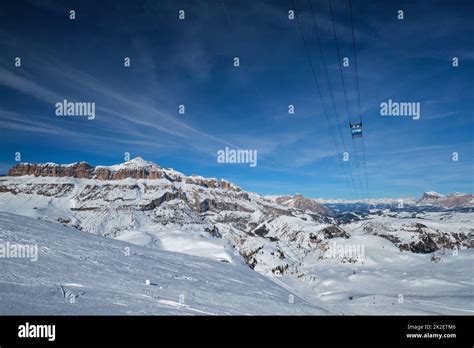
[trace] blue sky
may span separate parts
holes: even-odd
[[[86,161],[95,165],[121,163],[125,152],[183,172],[228,179],[248,190],[264,194],[303,194],[310,197],[337,198],[367,197],[365,186],[365,166],[370,197],[418,196],[421,192],[435,190],[444,193],[473,191],[474,164],[473,69],[474,56],[472,16],[474,9],[473,1],[371,1],[353,0],[353,9],[366,163],[357,169],[355,157],[362,161],[361,140],[354,140],[356,157],[351,139],[328,0],[313,2],[336,106],[334,111],[308,0],[295,0],[296,5],[329,118],[329,125],[315,88],[297,21],[288,19],[288,10],[293,8],[291,0],[193,1],[4,1],[0,6],[0,172],[5,173],[14,163],[14,153],[21,152],[23,162],[65,162]],[[341,56],[351,58],[351,65],[343,70],[351,120],[358,120],[358,110],[348,0],[332,0]],[[96,102],[96,119],[56,117],[54,104],[63,100]],[[380,116],[380,103],[389,100],[421,103],[421,119]],[[254,169],[247,164],[222,164],[217,162],[217,151],[226,147],[258,150],[258,165]],[[351,158],[349,162],[339,163],[344,141]],[[22,57],[22,67],[14,67],[14,57]],[[123,57],[131,57],[131,67],[123,67]],[[186,20],[178,20],[179,9],[186,10]],[[295,115],[288,115],[288,104],[295,104]],[[233,57],[240,57],[240,68],[233,67]],[[452,57],[459,57],[459,67],[452,68]],[[397,20],[398,9],[404,10],[404,21]],[[177,113],[180,103],[187,107],[184,115]],[[70,9],[76,10],[76,20],[68,19]],[[452,161],[452,152],[460,154],[457,162]],[[352,188],[349,166],[355,181]],[[336,147],[329,131],[334,131]]]

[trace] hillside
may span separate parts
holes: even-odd
[[[242,265],[233,265],[198,257],[146,248],[103,237],[97,236],[55,223],[42,221],[12,214],[0,213],[0,240],[11,245],[37,245],[39,249],[37,262],[24,258],[0,258],[1,271],[0,280],[0,313],[25,315],[65,314],[196,315],[298,314],[326,314],[325,310],[305,302],[259,274]]]

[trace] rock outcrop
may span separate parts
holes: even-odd
[[[333,211],[329,208],[316,202],[314,199],[307,198],[300,194],[296,194],[293,196],[280,196],[276,198],[276,202],[287,207],[299,209],[305,211],[309,211],[315,213],[326,215],[330,215],[330,216],[334,215]]]
[[[179,182],[183,181],[188,184],[192,184],[208,188],[221,188],[234,191],[242,191],[239,187],[225,180],[220,180],[213,178],[208,179],[198,176],[191,176],[187,177],[183,174],[170,169],[164,169],[152,162],[145,161],[139,157],[119,165],[109,166],[92,166],[85,162],[74,163],[70,164],[57,164],[53,163],[37,164],[21,163],[16,165],[8,171],[8,176],[24,176],[47,177],[69,177],[85,179],[110,180],[121,180],[129,178],[138,179],[148,179],[152,180],[159,179],[166,179],[173,182]]]
[[[449,195],[445,196],[433,191],[429,192],[425,192],[417,203],[421,206],[432,206],[448,208],[465,208],[474,207],[474,195],[456,192]]]

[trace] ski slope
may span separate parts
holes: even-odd
[[[238,263],[231,264],[185,254],[153,249],[91,234],[56,223],[2,212],[0,216],[0,243],[37,245],[39,249],[38,260],[34,262],[26,258],[0,258],[0,315],[69,315],[73,314],[150,315],[272,315],[328,314],[325,309],[309,304],[248,267]]]

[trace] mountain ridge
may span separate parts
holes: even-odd
[[[154,162],[145,160],[140,157],[136,157],[123,163],[108,166],[102,165],[93,166],[84,161],[67,164],[59,164],[52,162],[34,164],[30,163],[18,163],[7,172],[7,176],[19,176],[32,175],[38,177],[44,176],[59,177],[68,177],[103,180],[122,180],[127,178],[142,179],[157,179],[166,178],[171,180],[180,181],[186,180],[186,183],[191,183],[206,187],[219,187],[241,191],[241,187],[225,179],[207,178],[195,174],[186,175],[171,168],[163,168]],[[316,212],[332,215],[331,210],[323,204],[353,204],[357,203],[366,204],[395,204],[420,205],[424,204],[451,207],[474,207],[474,195],[460,192],[455,192],[447,195],[443,195],[435,191],[426,191],[418,199],[413,197],[397,198],[378,198],[363,200],[326,199],[305,197],[298,193],[291,195],[264,195],[265,198],[287,206],[289,205],[309,208],[313,205],[312,209]]]
[[[69,164],[57,164],[52,162],[35,164],[25,163],[20,163],[11,168],[8,172],[7,176],[22,176],[31,175],[37,177],[69,177],[85,179],[110,180],[122,180],[127,178],[140,179],[160,179],[165,178],[172,181],[182,181],[186,179],[188,183],[197,184],[203,186],[215,186],[241,191],[240,187],[223,179],[219,180],[215,178],[206,178],[194,175],[189,176],[170,168],[162,168],[154,162],[143,160],[140,156],[129,161],[119,164],[108,166],[99,165],[94,167],[86,162],[76,162]]]

